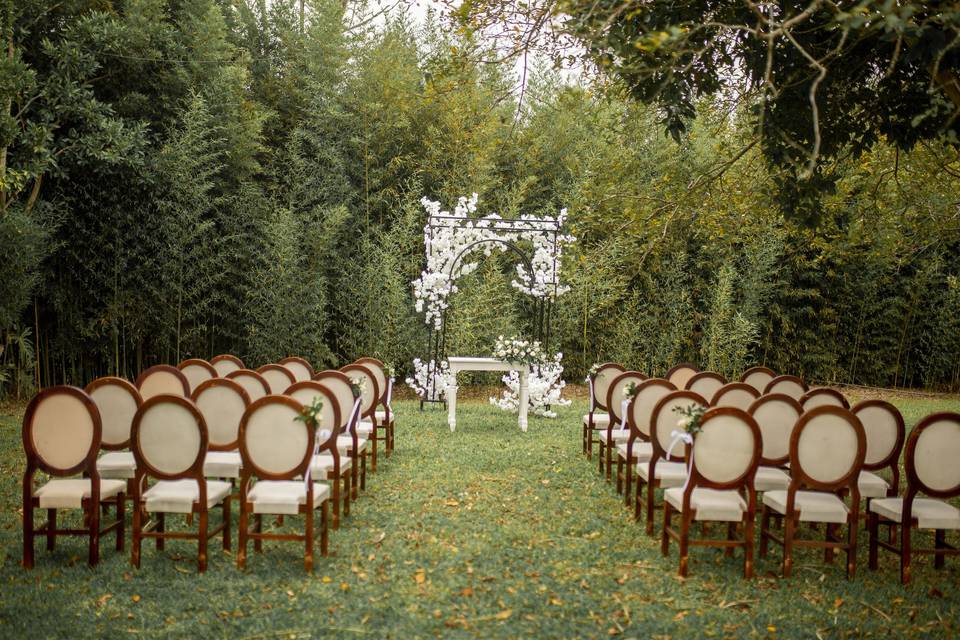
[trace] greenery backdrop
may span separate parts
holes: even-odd
[[[82,383],[108,372],[130,377],[149,364],[232,351],[254,365],[296,353],[321,366],[372,353],[403,368],[425,349],[425,326],[413,310],[410,285],[422,264],[423,194],[451,205],[459,195],[479,192],[482,212],[552,214],[566,205],[577,242],[562,269],[572,289],[555,309],[553,345],[564,353],[569,379],[580,379],[592,362],[611,359],[658,374],[682,359],[732,375],[757,362],[818,381],[960,388],[960,163],[951,144],[924,139],[908,153],[879,139],[855,153],[830,152],[832,187],[821,192],[816,227],[784,216],[782,195],[758,147],[753,147],[749,104],[731,108],[722,95],[695,102],[696,118],[667,138],[657,106],[642,106],[615,75],[573,85],[549,68],[532,69],[522,99],[510,68],[484,63],[483,40],[431,20],[419,28],[402,15],[363,23],[338,0],[244,0],[0,0],[4,46],[0,69],[0,276],[0,393],[23,395],[37,384]],[[496,257],[461,284],[449,325],[449,348],[477,353],[492,347],[495,336],[522,326],[506,260]]]

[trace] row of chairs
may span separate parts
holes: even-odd
[[[771,540],[784,546],[784,575],[790,575],[793,546],[825,545],[828,560],[838,548],[848,553],[848,576],[855,572],[856,533],[862,500],[866,501],[871,537],[870,566],[875,569],[878,547],[894,550],[901,556],[901,578],[906,583],[910,574],[910,526],[902,527],[899,546],[880,540],[876,532],[882,524],[893,530],[904,522],[923,528],[934,527],[936,566],[942,566],[944,556],[956,551],[945,542],[944,530],[960,528],[960,510],[941,500],[915,499],[918,491],[940,499],[960,494],[960,473],[952,462],[960,451],[960,414],[936,414],[921,421],[906,444],[907,488],[904,498],[898,498],[900,457],[905,438],[904,419],[893,405],[879,400],[864,401],[851,408],[842,394],[830,389],[809,390],[800,378],[774,375],[771,370],[758,368],[748,371],[741,382],[728,383],[715,373],[695,371],[689,364],[673,369],[671,379],[652,379],[610,363],[600,366],[592,382],[590,411],[583,422],[593,432],[584,436],[585,453],[590,454],[588,437],[600,446],[600,469],[610,480],[611,451],[618,449],[617,485],[629,505],[631,483],[636,482],[635,519],[641,519],[642,489],[646,489],[646,531],[654,532],[655,488],[664,489],[664,525],[661,534],[665,554],[672,536],[681,542],[681,573],[686,574],[689,521],[718,519],[733,522],[721,546],[745,548],[745,575],[752,573],[753,529],[757,493],[763,493],[761,521],[761,556]],[[723,434],[704,438],[702,430],[689,450],[678,435],[678,408],[701,407],[712,421],[711,433]],[[797,538],[799,522],[824,523],[826,539],[815,542]],[[746,465],[735,478],[704,471],[701,465]],[[922,447],[920,458],[910,442],[939,442],[937,452]],[[670,527],[670,518],[678,511],[685,523],[678,531]],[[839,539],[836,529],[844,523],[849,527],[847,541]],[[784,534],[778,537],[770,527],[771,521],[782,524]],[[910,470],[919,469],[938,476],[934,482]],[[889,468],[890,482],[873,472]],[[696,382],[710,380],[713,387],[698,387]],[[734,534],[739,528],[744,534],[734,545]],[[598,408],[608,408],[608,414],[597,414]],[[935,519],[916,515],[937,513]],[[693,485],[704,490],[691,494]],[[602,390],[605,404],[598,401]]]
[[[312,372],[309,378],[291,382],[273,368],[249,375],[241,365],[221,375],[191,379],[182,371],[204,367],[191,360],[179,368],[161,365],[145,371],[134,384],[117,377],[100,378],[83,390],[65,385],[42,390],[29,404],[22,427],[27,464],[24,486],[24,567],[33,567],[35,535],[45,535],[49,551],[58,535],[88,535],[90,565],[98,563],[100,537],[115,530],[117,550],[123,550],[124,501],[133,500],[133,563],[139,567],[142,538],[154,537],[160,550],[166,538],[198,539],[198,569],[205,570],[208,539],[222,532],[224,549],[230,549],[230,500],[240,497],[239,566],[244,567],[248,539],[261,551],[263,539],[305,541],[305,567],[313,570],[314,510],[321,509],[321,552],[327,555],[328,501],[333,503],[333,528],[339,528],[341,499],[346,517],[351,499],[357,499],[357,468],[362,466],[359,487],[365,490],[366,448],[380,423],[388,456],[392,450],[394,421],[390,406],[392,384],[381,361],[366,357],[337,371]],[[263,533],[262,515],[304,514],[304,535]],[[200,518],[197,532],[167,532],[165,513],[181,513]],[[57,529],[57,509],[83,509],[83,529]],[[304,409],[320,398],[319,430],[302,418]],[[116,520],[101,528],[99,507],[116,506]],[[220,525],[208,527],[208,511],[218,503],[224,509]],[[34,509],[47,509],[47,525],[35,529]],[[54,477],[41,486],[35,486],[37,470]],[[304,378],[309,366],[301,360],[292,366]],[[354,399],[354,381],[363,380],[361,397]],[[251,395],[238,379],[256,382]],[[252,515],[256,523],[252,531],[247,522]],[[147,477],[157,480],[148,488]]]

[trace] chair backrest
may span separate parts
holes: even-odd
[[[905,467],[908,480],[907,496],[912,496],[917,490],[932,496],[946,499],[960,495],[960,417],[960,413],[943,412],[932,414],[922,419],[913,429],[907,442],[905,453]]]
[[[639,437],[646,441],[650,439],[650,426],[654,410],[661,399],[670,393],[678,389],[669,381],[664,379],[648,379],[638,384],[636,394],[630,404],[627,417],[633,437]]]
[[[340,405],[333,390],[323,383],[315,380],[299,381],[287,389],[286,395],[295,399],[305,407],[311,406],[318,397],[322,402],[322,406],[317,427],[322,431],[339,431],[345,419],[341,417]]]
[[[215,368],[208,362],[201,359],[194,358],[185,360],[178,365],[178,368],[184,375],[187,379],[192,393],[205,381],[218,377],[220,375]]]
[[[713,397],[719,389],[725,385],[727,381],[723,376],[718,373],[709,371],[704,371],[693,375],[688,381],[686,385],[686,389],[697,393],[703,397],[709,399]]]
[[[235,380],[217,377],[206,381],[194,390],[192,398],[203,416],[207,426],[209,442],[208,449],[216,451],[230,451],[237,448],[240,421],[250,401],[250,397],[241,385]]]
[[[790,470],[792,478],[801,485],[817,489],[834,490],[849,486],[859,497],[857,482],[866,451],[866,437],[860,420],[849,411],[840,407],[822,406],[803,413],[798,421],[791,437],[790,458]]]
[[[761,430],[762,440],[762,458],[761,463],[767,465],[782,465],[789,461],[791,436],[796,425],[803,411],[796,399],[784,394],[768,394],[759,397],[750,407],[748,411],[753,417]]]
[[[716,391],[711,400],[711,406],[722,407],[732,407],[737,408],[743,411],[747,411],[760,394],[753,386],[742,382],[733,382],[725,385]]]
[[[246,369],[240,369],[227,374],[226,378],[237,382],[246,391],[251,403],[270,394],[271,390],[270,386],[263,376],[254,370]]]
[[[272,395],[256,401],[249,406],[242,419],[240,429],[240,450],[244,477],[252,475],[269,480],[283,480],[302,476],[309,467],[313,453],[315,432],[313,424],[300,419],[304,408],[302,404],[290,397]]]
[[[815,388],[808,391],[798,400],[805,411],[821,406],[836,406],[848,409],[850,408],[849,402],[841,393],[835,390],[827,388]]]
[[[208,434],[203,416],[191,399],[173,395],[159,395],[145,400],[135,416],[132,431],[131,446],[136,462],[138,479],[145,475],[163,480],[172,480],[190,477],[201,479],[208,442]]]
[[[360,412],[362,417],[368,417],[374,414],[380,395],[380,390],[374,375],[370,368],[365,365],[355,364],[350,364],[340,368],[340,371],[345,374],[351,379],[364,380],[365,383],[361,398]]]
[[[357,359],[354,363],[366,366],[374,375],[377,381],[380,392],[379,402],[386,403],[387,399],[387,377],[385,364],[378,359],[371,357],[362,357]]]
[[[733,407],[715,407],[708,410],[701,419],[700,432],[694,436],[692,467],[690,485],[719,489],[728,489],[745,485],[752,486],[754,476],[761,457],[762,437],[756,421],[746,411]]]
[[[355,401],[352,390],[349,376],[337,370],[325,370],[315,374],[314,381],[321,383],[332,393],[337,406],[340,417],[338,427],[342,430],[349,427],[347,423],[350,419]]]
[[[805,382],[797,376],[787,375],[781,375],[772,379],[764,390],[763,394],[781,393],[787,395],[799,401],[802,396],[807,392],[808,388]]]
[[[235,356],[227,354],[221,354],[211,358],[210,362],[217,372],[220,377],[225,377],[230,373],[245,368],[244,364],[241,359]]]
[[[626,394],[629,386],[632,383],[637,386],[647,379],[645,375],[637,371],[626,371],[615,377],[610,383],[607,389],[607,394],[605,399],[607,410],[610,416],[610,426],[617,427],[624,417],[623,410],[623,402],[626,398]]]
[[[267,364],[258,368],[257,372],[262,376],[269,386],[270,394],[275,395],[282,395],[290,385],[297,381],[293,374],[285,367],[278,364]]]
[[[740,378],[740,382],[748,384],[756,389],[762,395],[766,387],[776,376],[774,371],[766,367],[761,366],[757,366],[746,370]]]
[[[136,385],[143,400],[145,401],[155,396],[164,394],[179,395],[186,398],[190,397],[190,386],[188,380],[179,369],[170,365],[160,364],[149,368],[140,374],[136,381]]]
[[[84,471],[96,472],[96,458],[100,445],[102,429],[100,414],[94,401],[84,390],[70,386],[54,386],[41,391],[34,396],[27,407],[22,426],[22,438],[27,461],[27,469],[30,474],[37,468],[53,476],[69,476]]]
[[[117,377],[102,377],[88,384],[85,390],[94,401],[99,411],[102,425],[102,436],[100,447],[106,450],[121,450],[129,447],[130,438],[133,419],[142,401],[140,394],[134,385],[124,379]]]
[[[651,428],[650,437],[654,458],[666,458],[669,450],[671,459],[683,460],[686,453],[682,442],[670,452],[670,446],[673,440],[672,432],[681,428],[677,425],[683,417],[678,413],[679,409],[696,406],[706,409],[708,405],[707,400],[700,395],[690,390],[677,390],[666,395],[658,403],[654,409],[650,424]]]
[[[697,374],[699,371],[694,365],[687,363],[680,363],[670,369],[664,377],[668,380],[679,390],[685,389],[691,377]]]
[[[593,391],[594,407],[590,407],[590,412],[596,409],[605,410],[609,409],[606,404],[609,388],[614,379],[626,371],[624,367],[616,363],[610,362],[599,365],[593,379]]]
[[[295,379],[295,382],[310,380],[315,373],[313,367],[306,359],[299,357],[292,356],[280,360],[278,364],[288,369]]]
[[[866,400],[855,405],[851,411],[861,420],[866,436],[866,452],[863,469],[874,470],[892,466],[896,471],[905,438],[905,425],[903,417],[897,408],[888,402],[881,400]]]

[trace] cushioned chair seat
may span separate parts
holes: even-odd
[[[656,478],[660,483],[660,486],[666,488],[682,486],[685,483],[687,475],[687,468],[685,462],[674,462],[661,460],[657,462],[654,473]],[[646,482],[649,482],[649,465],[645,463],[639,463],[637,466],[637,475]]]
[[[924,529],[960,529],[960,509],[940,500],[924,498],[917,498],[913,500],[912,517],[917,519],[919,528]],[[869,510],[896,522],[900,523],[902,518],[903,498],[883,498],[872,500],[869,505]]]
[[[239,478],[241,466],[241,459],[238,451],[208,451],[205,458],[204,465],[204,475],[208,477],[223,478]]]
[[[605,428],[609,423],[610,419],[608,414],[604,413],[594,413],[593,420],[594,428],[602,427]],[[585,425],[589,425],[589,414],[585,414],[582,419],[582,423]]]
[[[745,500],[735,491],[718,490],[703,488],[694,488],[691,496],[690,507],[696,511],[695,520],[725,521],[740,522],[747,507]],[[665,500],[678,511],[682,511],[684,487],[675,487],[666,490],[664,494]]]
[[[378,425],[383,425],[386,418],[386,412],[383,410],[379,410],[375,412],[375,417]],[[390,415],[390,421],[391,423],[395,421],[395,413],[392,409]]]
[[[630,433],[630,429],[620,429],[616,427],[609,433],[614,443],[623,442],[629,439]],[[604,431],[598,434],[598,437],[601,442],[607,443],[611,442],[608,438],[608,432]]]
[[[338,449],[341,455],[347,455],[352,449],[353,441],[351,436],[338,436],[337,441]],[[367,439],[358,436],[357,443],[358,441],[358,447],[361,453],[367,449]]]
[[[248,503],[252,504],[252,512],[264,514],[298,514],[300,505],[306,504],[306,484],[302,481],[274,481],[260,480],[252,488],[247,496]],[[329,486],[313,482],[313,503],[314,509],[330,497]]]
[[[102,478],[117,479],[128,479],[135,478],[136,466],[134,457],[132,451],[113,451],[104,454],[97,461],[97,470],[100,474]]]
[[[846,523],[849,510],[845,503],[837,496],[829,493],[810,491],[797,491],[795,501],[795,509],[800,513],[800,521],[807,522]],[[763,504],[781,514],[786,514],[787,491],[768,491],[763,494]]]
[[[197,481],[189,479],[170,481],[160,481],[146,491],[143,496],[145,500],[147,512],[190,513],[194,504],[199,501],[199,487]],[[230,494],[231,488],[230,483],[224,481],[206,480],[208,509],[219,503]]]
[[[762,466],[758,468],[754,478],[755,487],[756,491],[762,492],[773,491],[786,491],[791,481],[790,477],[781,469],[774,467]]]
[[[333,470],[334,464],[333,456],[329,454],[321,454],[314,457],[311,466],[311,475],[317,479],[326,479],[329,472]],[[343,455],[340,459],[341,472],[352,469],[352,459]]]
[[[638,440],[633,443],[632,454],[635,460],[639,462],[649,461],[653,453],[652,444],[648,442],[643,442]],[[627,443],[624,442],[617,445],[618,456],[626,461],[627,455]]]
[[[861,471],[858,480],[858,487],[863,498],[882,498],[886,497],[889,486],[883,478],[869,471]]]
[[[52,479],[34,492],[34,497],[39,498],[39,508],[56,509],[72,508],[77,509],[82,508],[82,500],[91,496],[92,483],[90,479]],[[118,479],[100,479],[100,500],[111,498],[123,491],[126,486],[126,482]]]
[[[368,421],[360,421],[357,425],[357,435],[370,435],[373,430],[373,423]]]

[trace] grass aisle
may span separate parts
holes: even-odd
[[[882,556],[882,572],[866,571],[866,536],[861,536],[859,577],[848,583],[840,562],[824,566],[821,553],[800,550],[793,579],[776,578],[779,554],[757,564],[758,580],[742,581],[740,556],[728,560],[715,550],[693,550],[689,580],[675,578],[678,556],[661,557],[658,543],[634,524],[615,492],[580,454],[579,419],[585,403],[562,409],[557,420],[532,418],[528,434],[519,433],[514,417],[483,403],[462,403],[456,434],[449,433],[442,410],[417,411],[414,402],[400,402],[397,450],[368,481],[368,488],[341,529],[331,533],[331,557],[318,559],[314,576],[304,575],[300,545],[267,542],[264,555],[251,554],[246,573],[237,570],[232,558],[212,547],[208,573],[196,575],[194,544],[170,542],[162,554],[145,542],[142,570],[131,569],[128,550],[118,556],[109,537],[103,544],[101,565],[92,571],[85,566],[85,545],[65,538],[50,555],[37,543],[37,568],[30,573],[21,569],[20,488],[23,460],[18,415],[0,417],[0,635],[5,637],[157,636],[299,638],[335,636],[406,637],[452,636],[475,637],[727,636],[838,637],[854,630],[867,635],[955,635],[960,616],[957,560],[949,561],[945,571],[933,572],[929,559],[920,559],[912,588],[899,587],[894,556]],[[910,404],[904,408],[909,426],[934,405]]]

